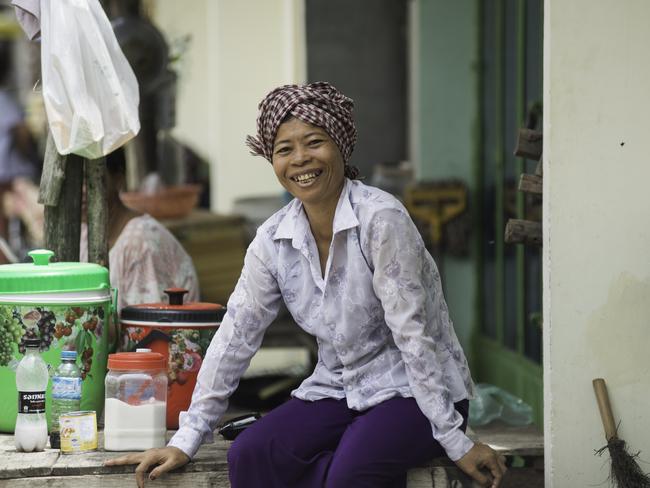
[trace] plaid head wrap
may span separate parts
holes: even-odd
[[[247,136],[246,143],[253,155],[261,155],[272,163],[273,145],[279,126],[287,116],[292,116],[304,122],[323,128],[339,148],[345,164],[345,175],[352,180],[358,176],[358,169],[348,165],[357,138],[352,112],[354,104],[352,99],[348,98],[330,84],[326,82],[316,82],[311,84],[301,85],[285,85],[272,90],[258,105],[259,113],[257,120],[257,137]]]

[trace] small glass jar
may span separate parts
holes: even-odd
[[[166,360],[160,353],[150,352],[127,352],[108,355],[108,373],[105,379],[105,408],[104,449],[110,451],[135,451],[164,446],[166,442],[166,411],[167,389]]]

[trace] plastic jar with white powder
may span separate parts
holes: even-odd
[[[110,451],[135,451],[164,446],[166,442],[166,410],[167,388],[166,361],[161,354],[153,352],[129,352],[109,355],[108,362],[109,371],[105,379],[105,404],[104,449]]]

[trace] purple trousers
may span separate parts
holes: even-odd
[[[293,398],[264,416],[238,436],[228,452],[229,475],[232,488],[398,488],[406,486],[406,471],[435,457],[444,456],[444,449],[433,439],[430,422],[422,413],[413,398],[395,397],[362,412],[349,409],[345,400],[327,399],[309,402]],[[466,428],[469,401],[464,400],[454,405],[464,419],[462,430]]]

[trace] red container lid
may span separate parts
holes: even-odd
[[[108,369],[113,370],[123,370],[127,371],[140,370],[166,370],[167,366],[167,362],[162,354],[154,352],[123,352],[108,355]]]
[[[124,322],[155,323],[159,325],[188,324],[206,325],[215,326],[219,325],[226,311],[225,307],[219,304],[200,302],[190,302],[184,303],[184,295],[189,291],[182,288],[171,288],[164,290],[169,298],[169,303],[151,303],[132,305],[123,308],[120,314],[120,319]]]

